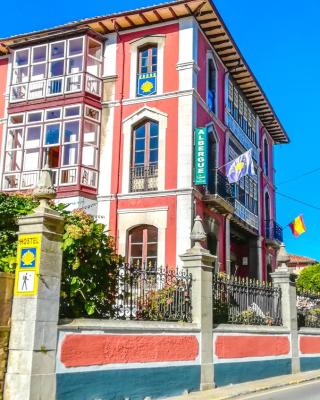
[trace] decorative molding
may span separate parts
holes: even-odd
[[[117,212],[119,214],[126,214],[131,213],[129,214],[136,213],[141,213],[154,212],[165,211],[167,212],[169,208],[167,207],[156,207],[152,208],[142,208],[136,209],[132,208],[126,209],[118,209]]]
[[[178,62],[176,66],[176,68],[178,71],[188,69],[192,69],[196,72],[200,71],[200,69],[198,65],[195,61],[191,61],[187,62]]]

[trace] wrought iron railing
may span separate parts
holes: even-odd
[[[279,242],[283,242],[283,228],[273,220],[266,220],[265,223],[265,230],[266,238],[272,240],[278,240]]]
[[[207,190],[208,189],[209,194],[216,194],[218,195],[227,201],[231,204],[233,204],[233,200],[231,186],[227,179],[225,175],[224,175],[219,171],[212,171],[212,173],[209,173]]]
[[[213,323],[220,323],[242,324],[253,325],[273,325],[278,326],[282,324],[281,311],[281,289],[278,287],[273,287],[271,283],[263,282],[245,278],[240,278],[232,276],[228,276],[220,273],[221,274],[213,274]]]
[[[130,175],[130,192],[145,191],[150,191],[158,189],[158,165],[142,166],[135,166],[131,168]]]
[[[299,327],[303,327],[320,328],[320,293],[301,292],[297,292],[297,305],[298,323]]]
[[[135,266],[126,264],[119,267],[118,274],[118,283],[114,319],[148,320],[179,321],[192,322],[191,305],[191,295],[192,275],[187,272],[164,269],[155,267],[151,269],[145,268],[138,268]]]

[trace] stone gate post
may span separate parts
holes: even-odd
[[[192,274],[192,315],[193,323],[197,323],[201,329],[200,334],[200,353],[201,373],[200,390],[206,390],[214,387],[213,349],[213,321],[212,298],[212,276],[216,257],[210,254],[210,252],[202,247],[201,241],[205,240],[206,235],[202,225],[201,218],[196,216],[190,239],[195,242],[194,246],[184,254],[180,256],[186,269]]]
[[[282,242],[277,258],[278,268],[271,275],[274,285],[280,287],[282,296],[281,295],[282,318],[283,326],[287,328],[291,331],[292,368],[292,373],[296,373],[300,372],[299,346],[298,339],[298,323],[297,318],[296,295],[296,289],[295,280],[287,265],[289,258],[284,245]]]
[[[7,372],[5,380],[4,400],[55,400],[55,382],[56,384],[55,366],[57,342],[57,327],[59,311],[60,287],[62,259],[61,245],[63,230],[63,218],[55,211],[48,207],[48,200],[55,197],[55,191],[52,184],[50,170],[45,167],[41,174],[38,185],[33,194],[40,200],[40,204],[33,214],[22,217],[19,222],[17,265],[12,313],[12,319]]]

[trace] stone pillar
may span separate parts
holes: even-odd
[[[227,214],[225,218],[225,257],[226,269],[226,273],[229,275],[231,275],[231,254],[230,256],[231,251],[230,232],[230,224],[231,214]]]
[[[280,287],[282,295],[281,297],[282,317],[283,326],[287,328],[291,331],[292,368],[292,373],[296,373],[300,372],[299,346],[298,339],[298,324],[297,319],[296,296],[295,276],[289,271],[287,264],[290,261],[284,245],[282,242],[277,258],[278,268],[271,275],[274,286]]]
[[[4,400],[34,400],[39,399],[54,400],[56,391],[56,380],[55,367],[57,344],[57,327],[59,312],[60,286],[62,259],[61,245],[63,230],[63,218],[55,211],[49,208],[47,200],[55,197],[55,192],[53,187],[49,170],[45,167],[41,174],[39,183],[33,195],[40,200],[40,204],[33,214],[22,217],[19,221],[18,252],[16,277],[12,313],[12,322],[9,349],[8,367],[5,381]]]
[[[209,251],[203,248],[200,242],[206,239],[206,235],[202,225],[201,218],[197,215],[190,238],[195,242],[194,246],[184,254],[180,256],[183,262],[184,268],[188,270],[192,275],[192,314],[193,322],[199,325],[201,330],[200,335],[200,353],[201,375],[200,390],[206,390],[214,387],[213,349],[213,331],[212,298],[212,277],[214,261],[216,257],[210,254]]]
[[[13,293],[14,279],[14,275],[12,274],[0,272],[0,399],[2,398],[4,379],[6,369],[8,349],[9,339],[10,326],[11,309]]]

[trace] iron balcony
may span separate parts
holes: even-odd
[[[231,186],[226,177],[219,171],[215,171],[210,174],[209,172],[208,183],[206,193],[203,198],[204,202],[222,214],[229,213],[233,213],[235,209],[234,206],[234,200],[232,194]]]

